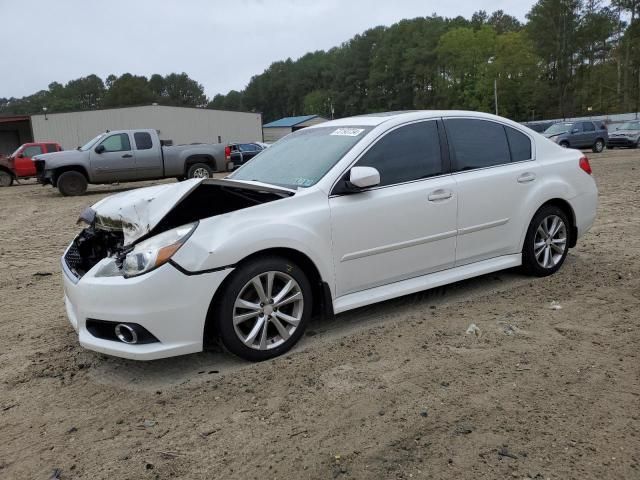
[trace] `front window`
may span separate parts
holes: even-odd
[[[574,124],[572,123],[557,123],[548,128],[544,133],[549,134],[555,135],[563,133],[570,132],[571,131]]]
[[[91,140],[81,147],[80,146],[79,150],[84,151],[86,151],[90,149],[101,139],[107,134],[104,133],[97,136]]]
[[[127,151],[131,150],[128,134],[124,133],[119,134],[115,134],[108,137],[100,143],[104,148],[104,152],[114,152]]]
[[[283,186],[288,188],[309,187],[315,184],[352,148],[370,131],[372,127],[356,126],[344,127],[320,127],[300,130],[289,135],[263,151],[233,174],[229,178],[236,180],[255,181]]]

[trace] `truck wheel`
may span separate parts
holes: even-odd
[[[195,178],[202,178],[206,179],[211,178],[214,172],[212,168],[206,164],[202,163],[197,163],[190,166],[186,177],[190,179]]]
[[[8,187],[12,185],[13,183],[13,175],[3,170],[0,170],[0,187]]]
[[[86,177],[82,173],[75,171],[67,171],[60,175],[57,180],[57,186],[60,192],[64,196],[78,196],[83,194],[86,192],[88,183]]]

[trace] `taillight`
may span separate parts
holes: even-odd
[[[226,146],[225,149],[225,155],[226,159],[229,159],[231,156],[231,150],[230,146]]]
[[[580,168],[588,174],[591,175],[592,173],[592,169],[589,162],[588,158],[586,156],[582,156],[584,157],[580,158],[579,163]]]

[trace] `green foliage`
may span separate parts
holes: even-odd
[[[65,85],[53,81],[47,89],[21,99],[9,98],[0,98],[0,114],[28,114],[41,113],[45,106],[48,113],[141,105],[147,105],[155,102],[164,105],[199,107],[206,106],[207,100],[202,85],[189,78],[186,73],[178,74],[174,73],[163,77],[157,74],[152,75],[149,80],[143,76],[137,76],[127,73],[120,76],[109,75],[104,82],[96,74],[70,81]]]
[[[109,75],[104,82],[94,74],[63,85],[53,82],[48,89],[20,99],[0,99],[0,113],[38,113],[46,106],[50,112],[157,103],[161,104],[262,112],[265,123],[286,116],[313,114],[339,117],[386,110],[458,108],[492,112],[494,108],[494,81],[497,85],[499,113],[519,121],[596,113],[613,113],[640,109],[640,0],[612,0],[609,5],[603,0],[539,0],[528,13],[526,25],[501,10],[490,13],[478,11],[468,20],[462,17],[444,18],[436,15],[401,21],[389,27],[372,28],[331,50],[311,52],[294,61],[290,59],[274,62],[262,73],[254,76],[244,90],[218,94],[208,101],[201,85],[184,73],[161,76]]]

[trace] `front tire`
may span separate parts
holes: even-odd
[[[530,274],[541,277],[550,275],[559,270],[566,258],[570,241],[570,225],[566,213],[561,209],[552,205],[548,205],[541,208],[534,216],[529,226],[522,252],[523,269]]]
[[[8,187],[12,185],[13,183],[14,178],[12,174],[3,170],[0,170],[0,187]]]
[[[83,194],[86,192],[88,184],[87,179],[83,173],[76,171],[68,171],[62,173],[57,180],[57,188],[63,196],[78,196]]]
[[[595,153],[600,153],[604,150],[605,146],[605,144],[604,140],[600,139],[597,139],[592,148],[592,151]]]
[[[313,301],[311,285],[302,269],[288,259],[277,256],[267,256],[245,263],[236,269],[224,287],[212,311],[215,329],[215,333],[230,352],[249,361],[263,361],[280,355],[292,348],[303,335],[311,315]]]
[[[212,177],[214,172],[212,168],[208,165],[203,163],[197,163],[190,166],[187,173],[187,178],[191,179],[194,178],[200,178],[207,179]]]

